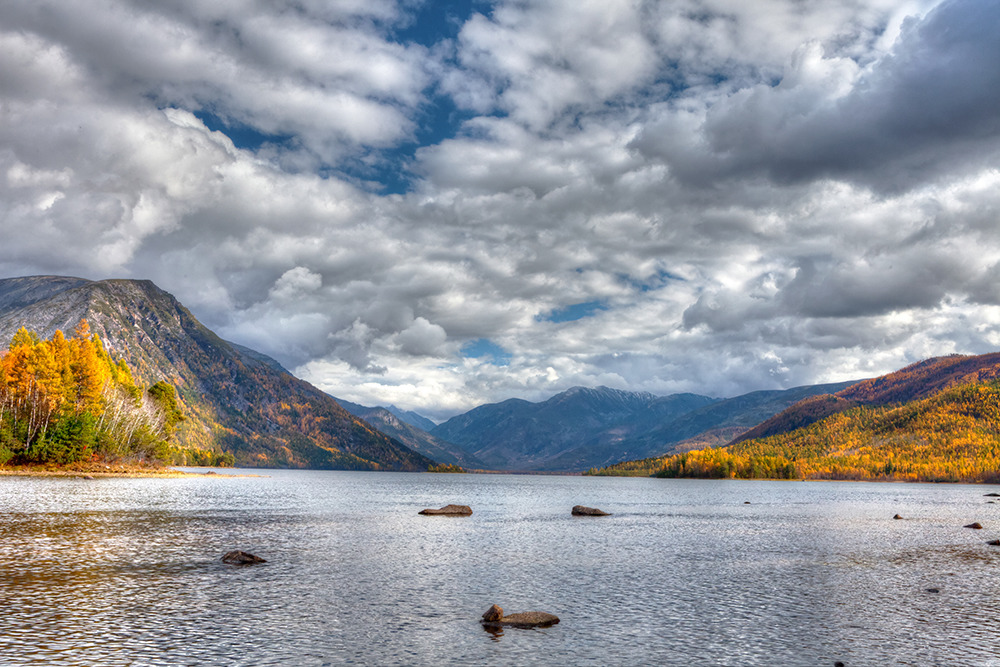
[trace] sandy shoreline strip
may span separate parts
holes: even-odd
[[[41,466],[22,466],[0,467],[0,476],[59,477],[65,477],[87,479],[110,478],[185,478],[240,477],[258,477],[262,475],[244,474],[230,474],[209,470],[205,472],[194,472],[177,470],[170,468],[146,468],[137,466],[117,465],[99,465],[79,469],[71,468],[48,468]]]

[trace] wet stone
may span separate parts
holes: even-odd
[[[237,550],[226,553],[222,558],[223,563],[234,565],[245,565],[268,562],[265,559],[249,553]]]
[[[571,513],[575,516],[608,516],[611,514],[598,509],[579,505],[572,507]]]
[[[439,509],[425,509],[420,511],[419,514],[424,515],[435,515],[458,516],[467,516],[472,515],[473,511],[469,506],[450,504]]]

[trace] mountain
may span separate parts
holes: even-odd
[[[953,386],[992,379],[1000,377],[1000,352],[981,355],[952,355],[927,359],[913,364],[893,373],[855,383],[829,396],[817,397],[791,406],[734,439],[731,445],[744,440],[763,438],[802,428],[834,414],[848,410],[858,405],[877,406],[908,402],[928,397]]]
[[[828,416],[805,427],[759,439],[745,440],[724,448],[693,451],[658,460],[655,469],[660,477],[712,477],[881,480],[937,482],[996,483],[1000,480],[1000,383],[995,379],[945,383],[935,392],[918,391],[913,399],[879,405],[859,405]]]
[[[802,386],[784,390],[761,390],[721,400],[689,412],[669,422],[662,423],[623,445],[636,458],[660,455],[672,451],[723,445],[772,416],[809,397],[835,392],[851,386],[853,381],[827,384]]]
[[[402,421],[423,431],[428,432],[436,426],[435,422],[413,411],[409,411],[403,410],[393,405],[385,406],[386,410]]]
[[[381,470],[425,470],[433,461],[401,444],[344,410],[332,397],[287,372],[271,358],[225,341],[198,322],[191,313],[172,296],[149,281],[123,280],[94,281],[53,276],[0,279],[0,340],[8,341],[21,326],[48,338],[55,330],[72,331],[81,319],[87,319],[92,332],[99,335],[110,353],[127,361],[135,377],[148,385],[162,379],[175,385],[187,418],[176,436],[181,447],[232,451],[238,465]]]
[[[614,455],[621,440],[646,425],[671,419],[716,400],[708,397],[685,393],[661,398],[652,394],[630,392],[601,387],[595,389],[575,387],[540,403],[516,399],[481,406],[447,421],[431,430],[431,434],[465,448],[493,469],[518,470],[578,471]]]
[[[809,396],[741,434],[723,447],[698,449],[619,463],[601,470],[597,474],[702,477],[856,479],[927,481],[1000,482],[1000,352],[975,356],[953,355],[923,360],[890,374],[849,384],[838,390]]]
[[[699,446],[724,444],[737,435],[808,396],[841,390],[852,383],[837,383],[771,391],[760,391],[722,400],[694,394],[677,394],[665,396],[621,391],[602,387],[595,389],[573,388],[539,404],[517,399],[481,406],[451,419],[431,430],[431,434],[463,447],[497,470],[577,471],[607,466],[629,459],[641,459]]]
[[[422,428],[415,426],[413,422],[429,424],[433,429],[434,423],[415,412],[404,412],[393,406],[385,407],[367,407],[337,398],[337,402],[350,413],[364,420],[382,432],[397,440],[413,450],[438,462],[458,465],[467,469],[487,469],[486,464],[460,447],[432,435]],[[398,415],[401,411],[408,419]]]

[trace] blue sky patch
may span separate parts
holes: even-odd
[[[411,21],[402,28],[391,33],[398,43],[415,43],[430,47],[446,39],[455,39],[460,29],[474,12],[487,13],[491,3],[484,0],[427,0],[419,5],[413,13]]]
[[[665,287],[668,283],[677,281],[684,282],[685,279],[666,270],[659,270],[656,274],[645,280],[637,280],[626,274],[620,274],[621,280],[632,288],[644,293],[657,290]]]
[[[462,349],[462,355],[467,358],[475,358],[480,359],[485,357],[489,357],[494,365],[504,366],[508,365],[512,357],[510,353],[489,339],[484,338],[480,338],[467,342]]]
[[[607,309],[607,306],[601,301],[591,301],[572,305],[550,311],[547,315],[541,315],[536,318],[537,321],[546,321],[556,323],[560,323],[574,321],[592,316],[599,312]]]
[[[197,110],[192,113],[207,126],[209,130],[221,132],[229,137],[237,148],[256,151],[266,144],[285,145],[294,138],[289,135],[275,135],[263,133],[251,126],[236,122],[227,122],[207,110]]]

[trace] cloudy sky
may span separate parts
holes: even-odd
[[[0,10],[0,277],[41,274],[153,279],[224,337],[273,355],[295,373],[337,396],[368,405],[393,403],[440,420],[484,402],[516,397],[538,400],[575,385],[729,396],[753,390],[872,376],[929,356],[1000,350],[1000,0],[511,0],[213,0],[4,0]]]

